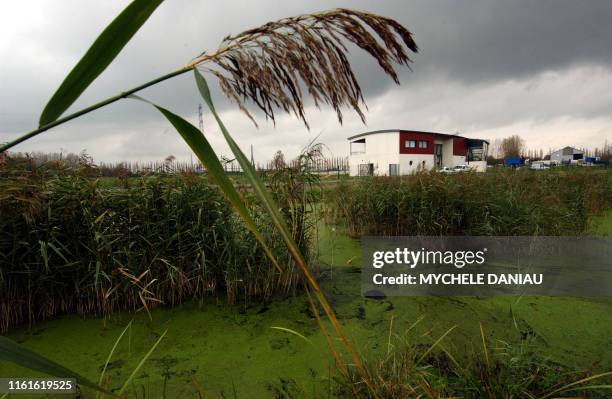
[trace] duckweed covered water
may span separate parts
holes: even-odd
[[[133,327],[118,347],[107,372],[112,389],[120,386],[163,331],[168,330],[166,337],[133,381],[131,393],[140,397],[198,397],[198,392],[205,397],[263,398],[272,396],[272,388],[295,382],[306,395],[326,395],[330,387],[331,360],[324,339],[311,315],[304,295],[276,300],[269,304],[227,306],[222,298],[201,303],[193,302],[171,309],[155,309],[150,320],[146,313],[115,315],[109,319],[86,319],[70,316],[11,331],[9,337],[81,373],[93,380],[97,380],[110,350],[125,325],[134,318]],[[320,234],[321,270],[325,276],[323,285],[338,316],[361,353],[368,356],[387,352],[390,321],[393,316],[393,334],[401,334],[419,318],[424,319],[415,327],[423,344],[430,343],[456,323],[459,327],[445,340],[447,348],[460,359],[466,353],[480,350],[479,322],[483,322],[488,337],[528,347],[553,361],[579,368],[593,367],[596,371],[612,369],[612,339],[609,333],[612,322],[612,301],[607,298],[592,299],[539,297],[457,298],[391,298],[376,300],[362,298],[359,294],[359,244],[341,232],[322,229]],[[0,376],[33,376],[32,372],[0,361]],[[312,344],[293,334],[270,328],[276,326],[291,329],[307,337]]]

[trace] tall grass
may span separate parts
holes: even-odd
[[[465,351],[459,356],[453,355],[452,350],[443,340],[450,330],[429,345],[424,345],[414,331],[409,330],[395,335],[392,350],[385,355],[368,356],[365,362],[369,380],[374,384],[368,392],[360,381],[362,377],[353,372],[348,379],[341,375],[336,380],[334,397],[352,397],[352,387],[359,387],[358,397],[368,398],[375,396],[388,399],[421,398],[509,399],[518,398],[542,399],[547,398],[608,398],[612,387],[609,383],[612,376],[612,372],[595,374],[592,370],[579,370],[559,364],[536,353],[533,342],[527,341],[513,343],[487,338],[481,325],[482,347]],[[278,397],[309,397],[305,395],[284,396]]]
[[[346,373],[329,374],[327,391],[308,390],[298,381],[285,378],[270,386],[273,396],[278,399],[355,398],[371,398],[376,397],[390,399],[419,398],[435,399],[446,398],[483,399],[547,399],[609,398],[612,372],[595,373],[593,369],[579,370],[570,365],[563,365],[545,357],[536,349],[539,344],[530,339],[510,342],[499,340],[486,333],[484,325],[480,324],[481,346],[457,348],[446,340],[458,326],[452,327],[439,336],[431,336],[431,329],[424,333],[415,328],[424,318],[421,317],[405,330],[393,331],[393,319],[390,319],[387,348],[363,354],[364,365],[370,386],[366,385],[363,376],[353,369]]]
[[[255,298],[267,300],[276,293],[287,294],[297,287],[299,278],[286,247],[273,229],[266,213],[250,199],[250,193],[242,193],[252,216],[275,256],[288,266],[281,272],[274,267],[260,245],[234,213],[216,187],[200,176],[188,175],[131,179],[125,188],[101,188],[98,181],[71,171],[49,173],[32,165],[28,170],[6,170],[0,184],[0,250],[0,329],[5,331],[12,325],[46,319],[62,313],[106,315],[120,309],[147,309],[158,304],[174,305],[190,298],[200,298],[207,295],[224,296],[230,303]],[[277,191],[277,197],[285,203],[292,234],[306,257],[310,253],[312,225],[308,223],[308,200],[297,195],[304,176],[292,176],[293,182],[283,181],[290,171],[276,171],[272,182],[282,179],[287,192]]]
[[[363,235],[571,235],[583,233],[588,225],[588,215],[612,207],[612,170],[570,170],[543,172],[501,169],[480,174],[470,173],[451,175],[436,173],[423,173],[396,178],[376,177],[345,181],[325,193],[326,219],[329,223],[346,223],[349,234],[356,237]]]

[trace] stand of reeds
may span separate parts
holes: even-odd
[[[526,235],[572,235],[583,234],[588,226],[588,216],[612,207],[612,171],[585,168],[547,171],[501,169],[480,173],[466,173],[450,175],[434,172],[427,172],[401,177],[371,177],[344,181],[324,194],[326,222],[346,224],[348,233],[356,238],[365,235],[485,235],[489,236]]]
[[[17,168],[9,167],[20,160],[10,160],[1,172],[0,195],[0,331],[21,323],[32,323],[66,313],[107,315],[117,310],[146,310],[157,305],[176,305],[187,299],[211,296],[226,298],[229,303],[257,299],[267,301],[275,294],[285,295],[294,291],[300,279],[291,257],[278,234],[273,230],[268,216],[246,192],[242,194],[257,225],[274,253],[287,267],[281,272],[274,268],[266,254],[231,209],[217,187],[210,183],[206,177],[193,175],[157,176],[130,179],[127,187],[101,188],[98,180],[85,177],[74,171],[58,169],[56,164],[51,170],[24,160]],[[306,256],[310,253],[313,224],[308,219],[310,200],[302,197],[305,175],[287,171],[275,171],[274,181],[282,180],[285,191],[276,191],[276,197],[285,204],[293,236]]]

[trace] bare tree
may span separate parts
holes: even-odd
[[[505,158],[519,157],[524,153],[525,149],[525,142],[519,135],[513,135],[502,139],[500,147],[501,155]]]
[[[275,153],[275,154],[272,161],[272,168],[276,170],[282,169],[285,168],[286,164],[283,152],[279,150]]]

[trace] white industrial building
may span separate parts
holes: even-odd
[[[582,160],[584,156],[584,152],[578,149],[568,146],[553,152],[551,154],[550,160],[562,164],[568,164],[574,161]]]
[[[450,134],[398,129],[389,129],[362,133],[348,138],[350,145],[349,167],[351,176],[378,175],[389,176],[409,174],[421,170],[429,170],[446,167],[454,167],[458,165],[467,165],[472,169],[483,172],[486,168],[486,158],[489,141],[478,139],[472,139]]]

